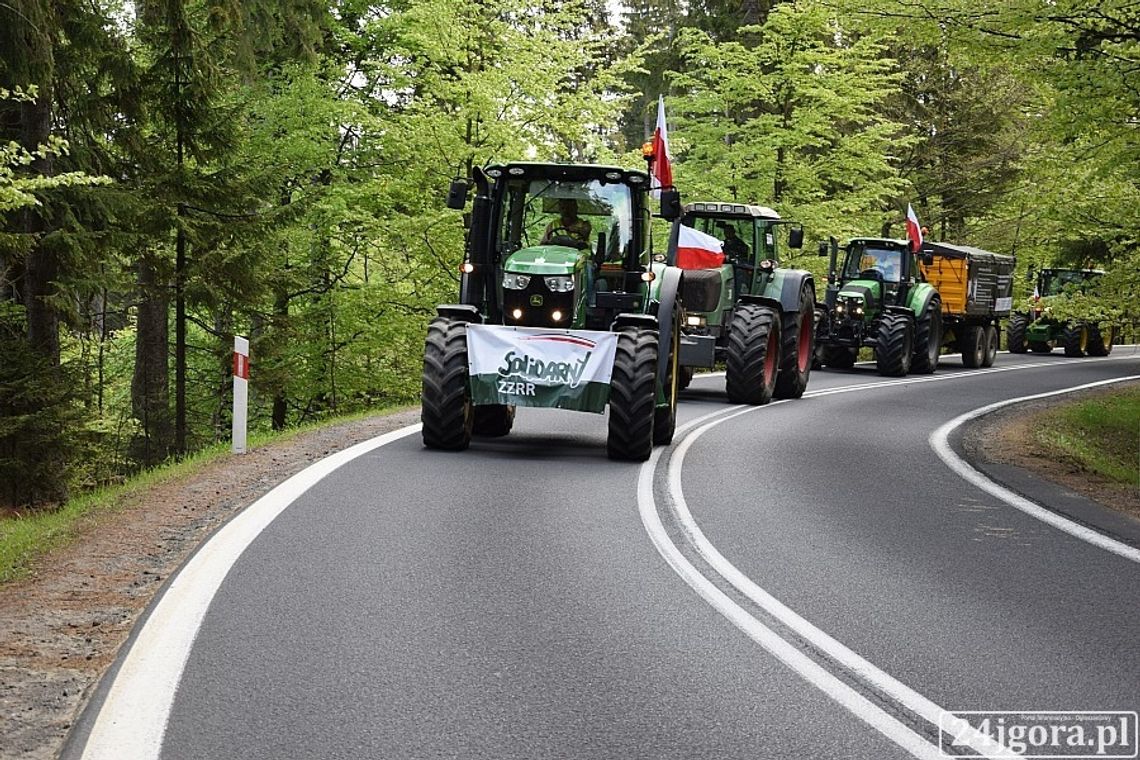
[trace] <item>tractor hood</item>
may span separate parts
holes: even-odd
[[[866,308],[871,309],[881,302],[881,282],[871,279],[858,279],[846,282],[841,287],[838,294],[839,299],[858,297],[863,299]]]
[[[509,255],[504,262],[504,271],[515,273],[533,275],[570,275],[585,267],[589,254],[589,250],[579,250],[571,247],[555,245],[540,245],[520,249]]]

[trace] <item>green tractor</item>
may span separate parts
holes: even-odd
[[[937,367],[942,338],[941,331],[942,307],[937,290],[923,279],[909,241],[877,238],[855,238],[842,247],[845,254],[842,269],[837,268],[839,247],[836,240],[820,243],[820,256],[830,255],[829,275],[824,309],[818,324],[816,337],[822,363],[826,366],[847,369],[855,364],[860,346],[873,348],[878,372],[888,376],[904,376],[911,372],[930,373]]]
[[[1089,356],[1106,356],[1111,352],[1116,332],[1113,327],[1102,328],[1098,323],[1059,321],[1051,316],[1050,301],[1063,296],[1068,287],[1085,293],[1094,288],[1105,271],[1092,269],[1076,269],[1044,268],[1036,274],[1034,293],[1029,311],[1012,315],[1007,326],[1008,347],[1011,353],[1049,353],[1058,345],[1062,347],[1066,356],[1074,357]],[[1030,270],[1029,276],[1033,280],[1034,274]]]
[[[681,270],[650,268],[649,175],[643,171],[604,166],[519,162],[473,170],[475,191],[461,272],[459,303],[439,306],[427,334],[423,371],[422,434],[426,448],[466,450],[473,435],[500,436],[510,433],[518,406],[562,408],[600,413],[609,407],[607,450],[611,459],[644,461],[654,446],[672,441],[676,415]],[[681,213],[679,195],[670,187],[661,193],[662,217],[672,221]],[[452,184],[447,206],[464,209],[470,183],[459,179]]]
[[[657,267],[680,265],[684,270],[682,292],[686,311],[680,346],[680,387],[688,386],[695,368],[711,368],[723,360],[726,368],[726,391],[730,402],[761,405],[774,398],[799,398],[804,393],[813,364],[815,288],[810,272],[778,267],[778,227],[790,224],[769,207],[725,202],[687,203],[681,218],[674,222],[666,262]],[[788,232],[788,248],[802,247],[803,227],[794,224]]]

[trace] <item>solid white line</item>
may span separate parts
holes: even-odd
[[[957,417],[935,430],[929,438],[929,443],[935,452],[954,472],[974,485],[1015,508],[1070,535],[1136,563],[1140,563],[1140,550],[1071,520],[1012,491],[991,480],[958,456],[949,443],[949,437],[955,429],[967,422],[1001,408],[1022,402],[1065,394],[1085,389],[1133,380],[1140,380],[1140,375],[1131,375],[998,402],[971,411]]]
[[[418,423],[363,442],[318,461],[284,481],[233,518],[208,540],[174,578],[138,633],[110,687],[81,754],[84,760],[147,760],[159,757],[169,714],[183,669],[210,602],[237,559],[268,525],[306,491],[336,469],[362,455],[420,431]]]

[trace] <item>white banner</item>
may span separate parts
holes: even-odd
[[[467,328],[467,350],[473,402],[477,404],[510,404],[520,406],[551,407],[601,412],[607,402],[618,337],[618,333],[578,330],[558,330],[542,328],[521,328],[470,324]]]

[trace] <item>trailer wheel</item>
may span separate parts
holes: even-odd
[[[468,448],[472,434],[474,415],[468,389],[468,369],[466,335],[466,323],[438,317],[430,322],[425,347],[422,381],[422,439],[427,448],[458,451]]]
[[[992,367],[996,359],[999,342],[999,335],[995,326],[989,325],[985,330],[985,348],[984,357],[981,367]]]
[[[904,376],[909,372],[913,355],[914,333],[911,320],[902,314],[884,314],[880,321],[875,352],[876,363],[879,374],[886,376]]]
[[[500,437],[509,434],[512,429],[516,411],[516,407],[512,405],[495,404],[474,406],[473,435],[485,437]]]
[[[986,345],[986,337],[985,328],[973,325],[962,328],[962,333],[959,339],[958,344],[961,351],[963,365],[967,368],[975,369],[982,366],[985,359]]]
[[[822,361],[825,366],[840,369],[851,369],[857,361],[858,349],[835,345],[825,345],[822,349]]]
[[[1110,325],[1102,330],[1099,325],[1089,327],[1090,332],[1088,343],[1088,355],[1099,357],[1107,356],[1111,353],[1114,336],[1114,328]]]
[[[1066,326],[1062,329],[1061,338],[1061,343],[1063,347],[1065,356],[1070,357],[1081,357],[1085,355],[1090,341],[1087,327],[1084,325],[1077,325],[1071,324]]]
[[[658,341],[657,330],[626,329],[619,334],[610,388],[607,452],[610,459],[644,461],[649,458],[653,445],[653,431],[655,412]]]
[[[916,323],[915,329],[914,352],[911,364],[911,373],[930,374],[936,371],[941,351],[942,333],[942,308],[940,298],[934,296],[928,305],[924,313]]]
[[[742,304],[735,310],[730,329],[726,366],[726,390],[730,402],[754,405],[768,404],[774,392],[778,374],[782,332],[779,312],[772,308],[755,304]]]
[[[1006,331],[1007,337],[1007,344],[1008,350],[1012,353],[1019,354],[1027,352],[1026,332],[1030,322],[1028,316],[1021,314],[1015,314],[1009,318]]]
[[[678,389],[681,390],[688,388],[694,376],[694,371],[692,367],[684,366],[679,368],[678,379]]]
[[[782,330],[781,363],[774,394],[776,398],[795,399],[802,397],[808,383],[813,361],[815,340],[814,307],[814,292],[810,286],[805,284],[800,293],[800,311],[786,315]]]

